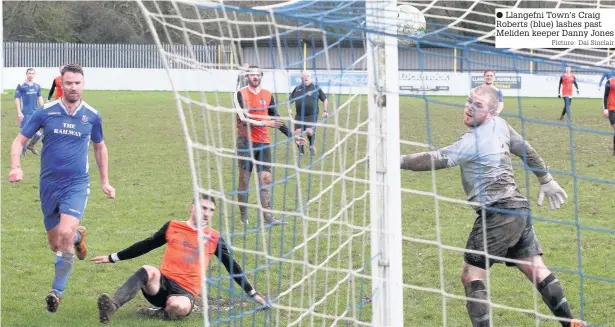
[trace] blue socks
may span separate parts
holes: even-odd
[[[74,259],[74,254],[70,253],[66,253],[58,252],[55,259],[55,275],[52,284],[52,289],[61,299],[62,294],[66,287],[69,275],[72,268],[73,263]]]
[[[60,297],[62,297],[62,294],[67,285],[68,277],[71,271],[75,255],[71,253],[67,253],[57,252],[55,260],[55,275],[52,284],[52,290]],[[81,239],[81,233],[75,232],[74,240],[74,244],[80,243]]]

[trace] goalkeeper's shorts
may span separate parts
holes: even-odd
[[[483,254],[477,254],[468,252],[464,253],[464,261],[469,264],[484,269],[488,269],[495,263],[500,263],[505,262],[507,266],[514,266],[517,264],[493,257],[498,257],[512,259],[517,259],[539,255],[543,254],[541,247],[536,237],[529,209],[524,208],[512,209],[496,209],[499,211],[494,211],[487,208],[485,214],[484,222],[487,224],[486,229],[483,223],[483,217],[479,214],[475,222],[472,230],[468,238],[466,248],[470,250],[481,251],[485,251],[485,243],[484,230],[486,230],[486,238],[488,258]]]

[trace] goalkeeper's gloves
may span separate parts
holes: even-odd
[[[563,188],[558,184],[550,174],[547,174],[539,179],[540,183],[540,188],[537,203],[541,207],[545,197],[548,199],[549,205],[549,209],[552,210],[558,209],[565,203],[565,199],[567,199],[567,194]]]

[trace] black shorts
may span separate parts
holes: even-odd
[[[615,110],[612,110],[608,112],[608,115],[609,121],[611,125],[615,125]]]
[[[318,113],[316,113],[316,114],[308,116],[295,116],[294,130],[300,129],[298,130],[304,131],[308,128],[312,128],[312,131],[315,131],[316,127],[317,126],[313,123],[316,123],[318,119]]]
[[[194,295],[182,287],[174,281],[168,278],[161,273],[160,282],[160,287],[158,293],[154,295],[148,295],[142,288],[142,293],[146,300],[156,307],[165,307],[168,298],[172,296],[184,296],[189,298],[191,305],[190,313],[194,307],[195,301]]]
[[[237,140],[237,152],[239,156],[243,157],[252,158],[263,163],[257,163],[256,166],[257,172],[271,172],[271,144],[261,143],[252,143],[252,151],[250,151],[250,145],[247,139],[244,137],[239,136]],[[239,167],[250,172],[251,172],[255,163],[249,159],[245,160],[243,159],[239,159]]]
[[[484,269],[488,269],[495,263],[503,262],[492,257],[493,256],[514,259],[534,256],[543,254],[541,247],[536,237],[533,226],[530,210],[525,208],[519,208],[515,209],[496,209],[502,211],[496,212],[486,209],[484,221],[487,223],[486,230],[487,235],[486,240],[489,257],[489,265],[484,254],[464,253],[464,261],[469,264]],[[468,238],[466,248],[471,250],[484,251],[483,224],[483,218],[479,210],[479,214],[475,222],[472,230]],[[516,263],[506,262],[506,266],[515,266]]]

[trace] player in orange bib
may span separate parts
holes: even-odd
[[[573,93],[573,85],[575,86],[577,91],[577,96],[579,93],[579,88],[577,83],[576,78],[571,72],[571,67],[566,67],[565,74],[561,75],[558,88],[558,99],[563,97],[564,101],[564,106],[559,120],[563,120],[565,115],[568,113],[569,118],[571,118],[570,112]]]
[[[47,100],[50,101],[55,91],[55,99],[60,99],[63,95],[62,83],[61,76],[56,76],[58,77],[55,77],[50,88]],[[59,68],[61,72],[64,67],[64,65]]]
[[[147,265],[143,266],[124,283],[113,295],[101,294],[98,298],[99,318],[101,323],[107,323],[117,310],[132,299],[141,291],[146,300],[157,307],[152,309],[138,310],[146,315],[166,319],[176,319],[185,317],[190,314],[199,295],[202,280],[200,274],[200,257],[198,249],[198,239],[196,210],[193,202],[191,206],[191,217],[186,221],[169,220],[153,236],[138,242],[119,252],[91,259],[95,264],[113,263],[138,257],[166,244],[165,250],[160,268]],[[206,271],[212,255],[216,256],[251,299],[261,305],[260,309],[269,309],[269,305],[265,301],[253,287],[246,278],[242,268],[232,257],[228,247],[218,231],[210,227],[204,227],[203,233],[205,237],[204,256],[205,261],[204,265]],[[202,213],[202,226],[208,226],[210,219],[213,215],[216,207],[215,199],[207,195],[200,195],[200,202]]]
[[[615,77],[610,77],[607,81],[605,85],[605,90],[603,100],[603,112],[604,116],[608,118],[611,126],[615,132]],[[615,135],[613,138],[613,154],[615,157]]]
[[[236,93],[237,105],[241,108],[246,119],[242,119],[238,113],[237,118],[237,155],[246,158],[238,160],[240,172],[239,176],[238,199],[240,203],[248,203],[248,188],[251,174],[255,165],[258,175],[258,187],[264,222],[271,225],[279,225],[284,223],[272,217],[271,210],[270,184],[272,183],[271,168],[271,157],[272,147],[269,132],[269,128],[277,128],[288,138],[293,137],[287,126],[281,121],[277,110],[275,100],[271,92],[261,87],[262,73],[256,65],[248,66],[246,73],[248,85],[240,88]],[[248,224],[247,205],[239,205],[241,222]]]

